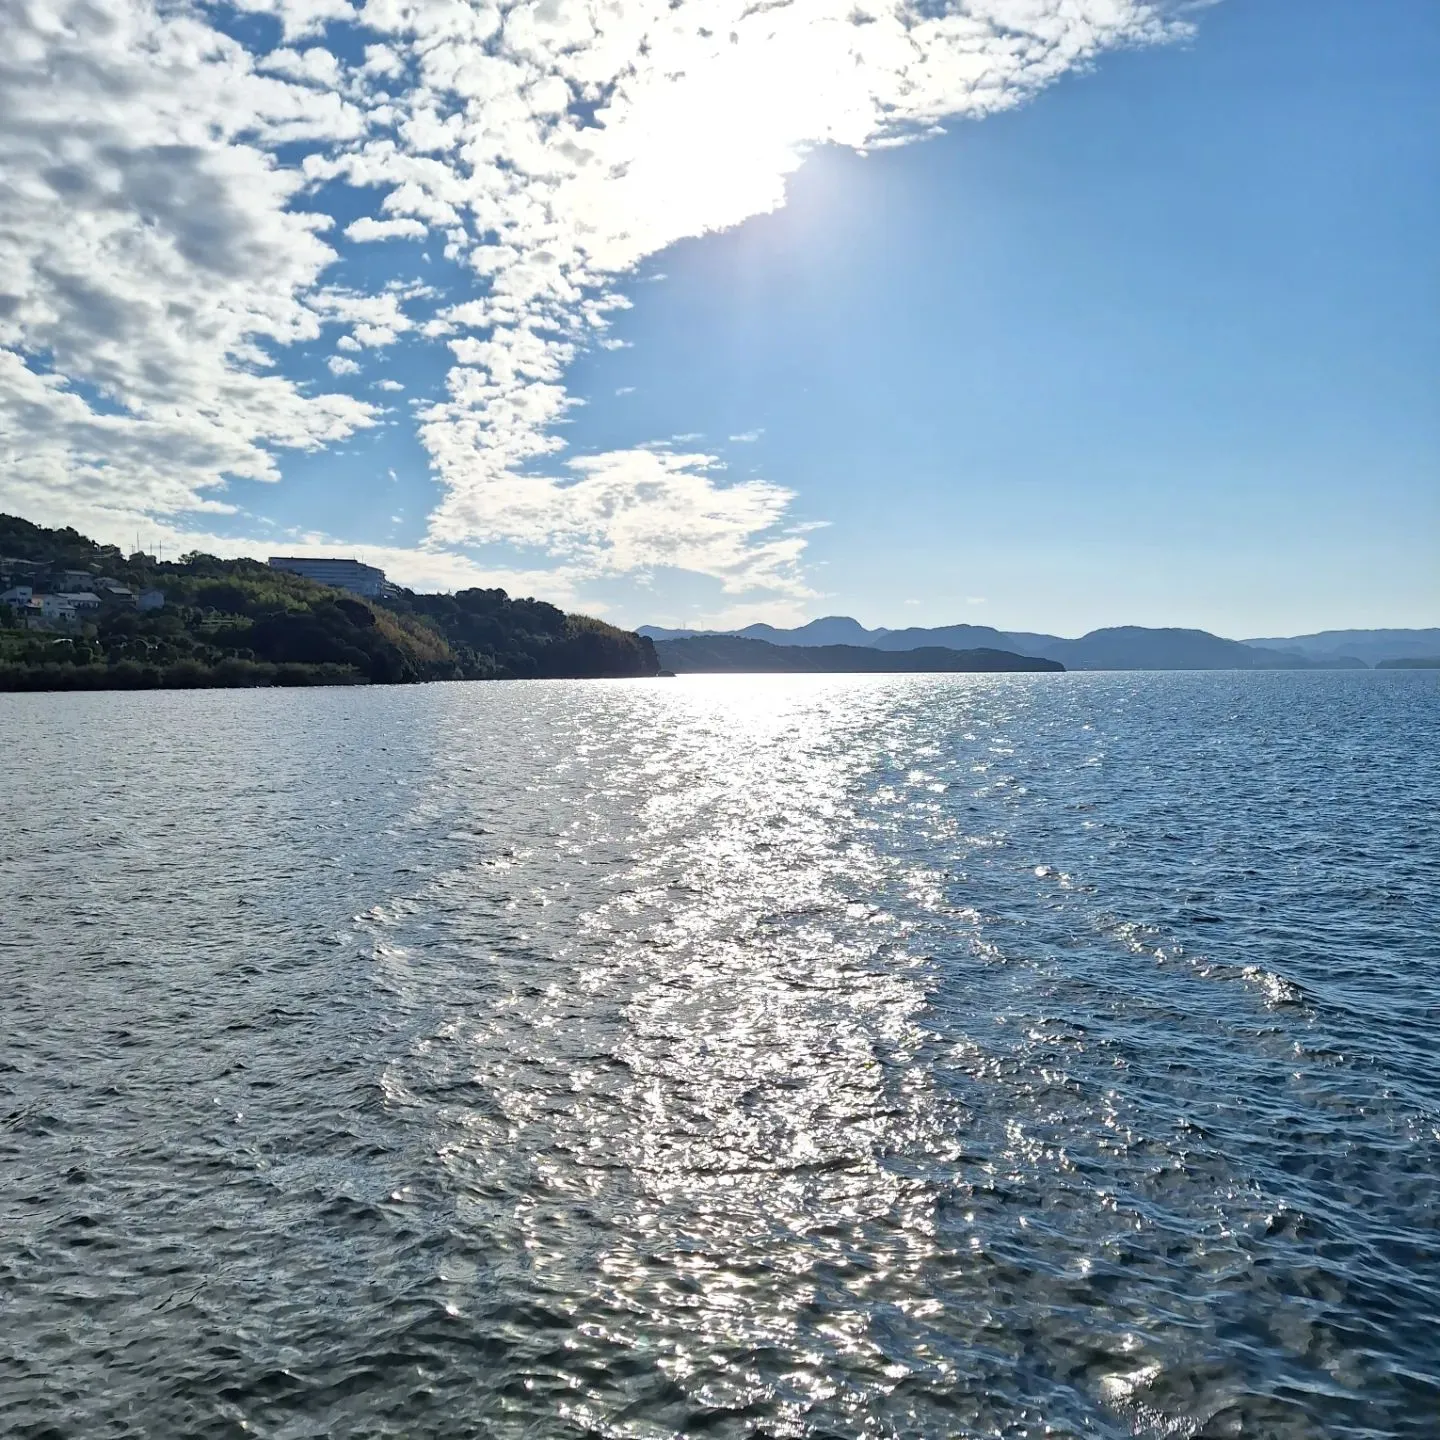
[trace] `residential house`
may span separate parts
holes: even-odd
[[[0,584],[8,586],[29,582],[44,567],[38,562],[24,560],[17,557],[0,557]]]
[[[139,592],[135,599],[135,603],[140,611],[153,611],[163,608],[165,601],[164,593],[158,589],[148,588]]]
[[[76,614],[91,613],[98,611],[101,607],[102,602],[100,596],[91,591],[80,591],[78,592],[63,592],[54,598],[68,603]]]
[[[56,591],[61,593],[72,592],[91,592],[96,578],[89,570],[76,570],[62,569],[52,572],[52,583]]]
[[[136,593],[128,586],[112,579],[100,578],[93,587],[94,591],[104,603],[134,608],[136,604]]]
[[[76,609],[67,596],[58,594],[46,594],[34,597],[40,608],[40,618],[46,622],[73,622],[76,617]]]
[[[33,587],[27,584],[14,586],[0,593],[0,602],[18,610],[23,607],[28,607],[33,599]]]

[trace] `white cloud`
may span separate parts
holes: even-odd
[[[257,72],[247,51],[186,10],[163,15],[136,0],[0,2],[0,172],[6,176],[6,204],[0,208],[0,478],[6,505],[38,515],[194,510],[226,475],[278,480],[276,447],[317,448],[374,422],[371,407],[344,395],[310,395],[273,369],[273,348],[316,338],[319,326],[302,299],[334,256],[322,237],[329,219],[298,208],[302,177],[276,163],[269,148],[292,139],[327,146],[363,134],[364,116],[340,97]]]
[[[352,359],[338,355],[333,355],[327,359],[327,366],[332,373],[338,376],[359,373],[360,365]]]
[[[765,433],[763,427],[728,436],[729,440],[734,443],[756,443]]]
[[[382,379],[375,382],[373,388],[388,392],[402,392],[405,388],[402,383],[389,379]]]
[[[406,297],[404,290],[386,290],[378,294],[366,294],[330,289],[314,293],[308,301],[313,312],[326,321],[353,324],[352,333],[337,342],[343,349],[374,348],[390,345],[402,334],[416,329],[415,323],[402,307],[401,300]]]
[[[280,20],[286,40],[302,38],[318,33],[329,23],[354,20],[356,11],[344,0],[235,0],[233,8],[241,12],[274,15]]]
[[[922,136],[945,118],[983,115],[1015,104],[1107,47],[1162,38],[1164,0],[896,0],[860,10],[849,0],[757,6],[749,0],[629,0],[600,8],[563,0],[522,0],[507,6],[372,0],[232,0],[230,10],[276,16],[286,45],[259,55],[206,21],[207,11],[149,0],[0,0],[0,167],[8,186],[0,217],[0,501],[43,518],[162,514],[209,508],[225,478],[278,479],[277,451],[335,444],[378,418],[376,409],[346,394],[314,394],[283,374],[284,349],[344,326],[337,349],[381,348],[412,332],[450,347],[445,395],[414,410],[443,495],[430,523],[430,547],[490,540],[540,548],[562,586],[579,577],[677,564],[718,578],[727,592],[804,596],[801,532],[782,529],[790,493],[760,480],[726,484],[713,458],[642,447],[559,463],[568,365],[583,348],[609,344],[617,281],[677,240],[724,228],[784,204],[785,182],[816,144],[876,147]],[[401,287],[367,295],[326,285],[333,217],[316,210],[331,179],[378,191],[380,214],[347,225],[349,242],[420,237],[437,227],[448,257],[474,278],[433,319],[416,322],[405,305],[429,296]],[[336,58],[363,38],[365,62],[351,71]],[[354,374],[356,361],[334,355],[331,370]]]
[[[917,136],[946,116],[981,115],[1013,104],[1106,46],[1159,37],[1157,8],[1137,0],[979,0],[951,11],[901,2],[861,15],[848,0],[758,7],[745,0],[647,0],[605,10],[548,0],[499,12],[367,0],[365,20],[411,61],[419,81],[396,139],[372,140],[312,169],[387,191],[381,209],[450,226],[449,254],[482,276],[482,297],[453,307],[443,319],[454,359],[446,398],[420,411],[421,433],[445,490],[430,533],[445,544],[487,537],[558,545],[564,519],[536,542],[536,496],[568,512],[567,484],[521,477],[563,448],[554,428],[573,404],[563,377],[578,348],[605,341],[614,280],[678,239],[730,226],[783,203],[785,181],[817,143],[871,146]],[[766,537],[750,530],[754,576],[773,576]],[[634,504],[663,529],[668,499],[640,496]],[[601,550],[618,564],[629,549],[617,543]],[[576,101],[597,105],[588,122],[571,108]]]
[[[327,88],[339,88],[342,82],[342,72],[339,62],[331,52],[320,46],[312,46],[302,51],[287,48],[276,50],[262,58],[258,67],[264,71],[287,76],[298,81]]]
[[[428,233],[428,227],[420,221],[412,218],[394,218],[386,220],[377,220],[372,217],[365,217],[352,222],[344,232],[350,240],[358,242],[380,241],[397,238],[424,238]]]

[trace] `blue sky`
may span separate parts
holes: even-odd
[[[1107,623],[1192,624],[1234,635],[1440,621],[1440,281],[1435,242],[1440,230],[1440,9],[1429,0],[1239,0],[1158,7],[1122,0],[987,0],[959,18],[891,6],[860,27],[849,5],[773,11],[763,34],[741,5],[618,6],[605,27],[563,4],[406,8],[391,0],[260,0],[176,18],[133,0],[110,0],[110,27],[73,19],[69,54],[36,25],[34,91],[16,96],[0,151],[27,198],[0,247],[21,281],[0,325],[0,507],[105,534],[254,554],[300,546],[365,555],[413,584],[498,583],[632,623],[705,624],[850,613],[873,626],[973,622],[1072,633]],[[104,108],[82,90],[81,59],[143,91],[144,115],[115,115],[108,148],[77,123]],[[46,74],[79,76],[70,95],[39,100]]]

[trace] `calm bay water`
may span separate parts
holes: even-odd
[[[1440,1436],[1440,691],[1429,674],[710,678],[316,691],[0,697],[0,1432],[22,1436],[882,1436],[1427,1437]]]

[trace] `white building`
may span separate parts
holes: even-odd
[[[33,587],[29,585],[17,585],[0,593],[0,602],[17,609],[29,606],[33,599]]]
[[[80,591],[78,592],[64,592],[52,598],[68,603],[74,612],[81,613],[98,611],[101,607],[102,602],[99,596],[90,591]]]
[[[163,608],[165,601],[164,593],[158,589],[150,588],[141,591],[135,598],[135,604],[140,611],[151,611]]]
[[[377,597],[385,593],[386,579],[384,571],[349,558],[340,559],[321,557],[269,557],[268,564],[273,568],[300,575],[317,583],[364,596]]]
[[[40,606],[40,616],[47,621],[73,621],[77,615],[75,607],[66,596],[50,594],[35,597]]]

